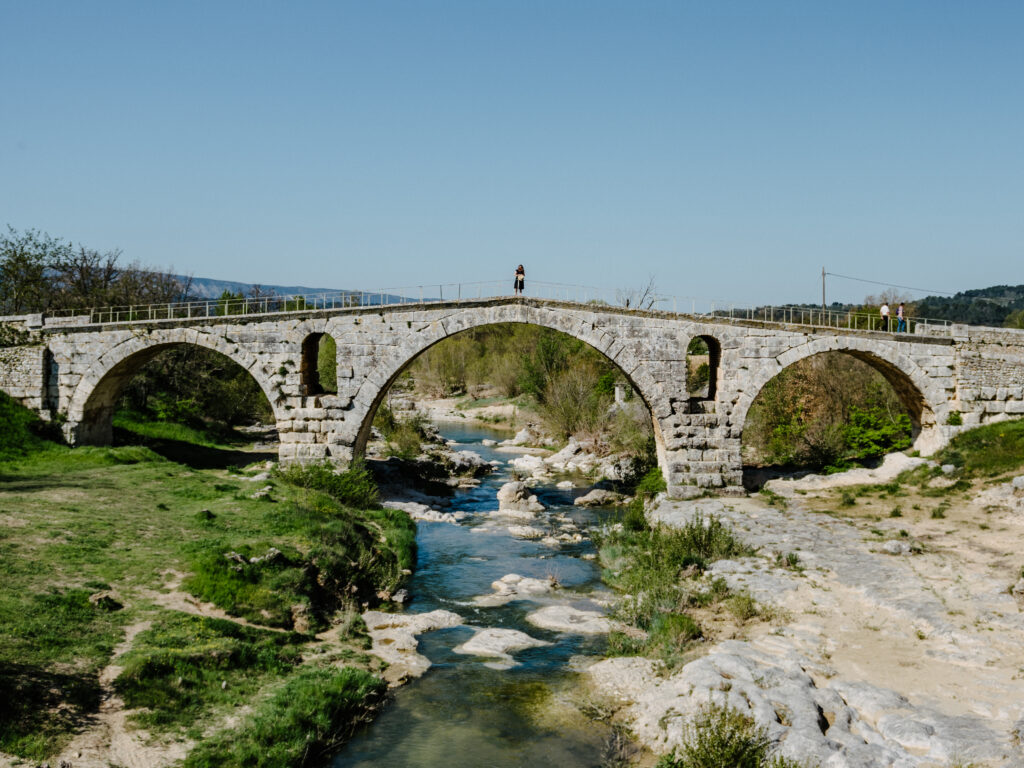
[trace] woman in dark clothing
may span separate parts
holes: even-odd
[[[523,266],[521,263],[515,271],[514,278],[514,295],[521,295],[524,289],[525,283],[525,271]]]

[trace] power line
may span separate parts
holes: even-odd
[[[952,292],[940,291],[893,284],[885,282],[864,279],[842,275],[835,273],[826,272],[826,275],[871,284],[931,294],[950,296],[956,295]]]

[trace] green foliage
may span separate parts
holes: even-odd
[[[337,355],[335,338],[328,334],[323,334],[318,343],[317,365],[318,379],[321,390],[325,393],[337,394]]]
[[[1011,313],[1005,318],[1004,327],[1018,329],[1024,329],[1024,307]]]
[[[221,439],[230,435],[231,428],[240,425],[273,420],[273,413],[267,397],[253,377],[242,367],[223,354],[195,345],[173,345],[140,367],[124,389],[120,406],[152,420],[181,423],[191,428],[221,434]]]
[[[963,423],[962,414],[958,411],[951,411],[948,415],[946,420],[946,424],[952,426],[961,426]]]
[[[257,691],[266,674],[279,675],[287,673],[302,661],[297,645],[304,640],[304,636],[245,627],[231,621],[170,612],[162,615],[157,625],[137,636],[130,651],[119,660],[123,670],[113,685],[130,709],[147,708],[135,718],[139,724],[148,727],[171,724],[188,725],[216,703],[240,704]]]
[[[287,483],[309,490],[320,491],[329,495],[342,505],[362,509],[369,509],[377,506],[378,491],[371,474],[364,462],[356,460],[345,471],[339,472],[328,462],[300,465],[294,464],[278,470],[278,476]]]
[[[40,435],[48,433],[47,426],[37,415],[0,390],[0,461],[7,461],[47,447]]]
[[[845,458],[861,460],[878,458],[889,452],[902,450],[911,446],[911,424],[909,416],[904,412],[894,416],[888,413],[879,404],[869,408],[851,406],[848,421],[844,428],[844,434],[847,454]]]
[[[378,594],[396,590],[415,563],[415,525],[404,512],[388,509],[368,509],[376,504],[377,490],[366,467],[358,463],[344,473],[336,473],[328,463],[289,467],[279,472],[280,480],[304,490],[301,502],[291,505],[278,504],[269,514],[275,532],[293,534],[307,544],[302,549],[280,545],[264,539],[241,543],[227,539],[207,539],[195,548],[191,561],[191,574],[183,584],[190,592],[234,614],[264,625],[292,628],[294,619],[293,605],[307,606],[312,624],[321,627],[330,614],[351,604],[378,603]]]
[[[936,455],[935,460],[940,464],[952,464],[958,467],[962,478],[979,477],[992,477],[1017,470],[1024,465],[1024,418],[985,425],[971,429],[956,436],[949,445]]]
[[[773,465],[797,465],[832,471],[844,469],[855,463],[873,460],[889,452],[910,447],[912,430],[909,413],[883,375],[866,363],[843,353],[828,353],[813,356],[789,366],[762,388],[751,407],[744,432],[743,452],[746,463]]]
[[[685,646],[699,637],[699,626],[695,632],[686,619],[672,617],[685,615],[685,609],[692,605],[704,605],[724,598],[729,593],[725,583],[713,584],[709,590],[701,591],[693,581],[710,561],[751,554],[752,550],[741,543],[719,519],[698,517],[682,528],[657,527],[613,528],[597,532],[595,536],[606,582],[627,595],[616,609],[617,618],[647,634],[647,639],[643,640],[621,634],[612,638],[610,653],[645,654],[662,658],[670,667],[680,663]]]
[[[307,669],[294,677],[268,700],[258,705],[255,713],[236,731],[223,732],[200,743],[184,761],[185,768],[287,768],[319,765],[366,719],[373,705],[383,697],[387,687],[383,681],[361,670],[343,669]]]
[[[387,444],[387,451],[388,455],[404,459],[412,459],[422,453],[422,442],[427,438],[426,429],[429,422],[425,415],[417,411],[404,417],[399,417],[386,403],[382,403],[375,414],[373,424],[381,433]]]
[[[0,348],[18,346],[28,343],[30,336],[29,332],[12,325],[5,323],[0,323]]]
[[[762,768],[769,765],[771,742],[765,729],[757,726],[751,718],[733,709],[711,704],[702,708],[687,726],[683,744],[671,754],[664,757],[656,764],[656,768],[753,768]]]

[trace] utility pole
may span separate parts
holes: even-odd
[[[822,267],[822,306],[823,318],[826,311],[826,301],[825,284],[826,274],[825,267]]]

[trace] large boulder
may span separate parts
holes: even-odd
[[[527,485],[523,482],[515,481],[504,484],[497,493],[497,498],[499,502],[499,511],[525,512],[532,513],[544,511],[545,507],[539,503],[536,496],[531,494]]]

